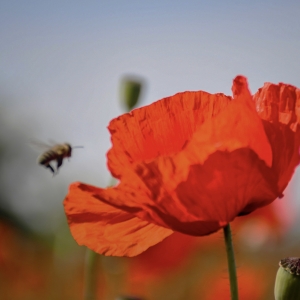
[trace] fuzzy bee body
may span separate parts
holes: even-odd
[[[64,158],[68,158],[71,157],[72,149],[71,145],[67,143],[63,143],[65,144],[57,144],[52,147],[48,147],[50,148],[45,152],[39,156],[38,161],[37,159],[38,164],[45,166],[45,167],[50,169],[54,176],[58,171],[58,169],[62,166],[63,160]],[[56,170],[52,167],[50,163],[55,160],[56,160],[57,163]],[[72,147],[74,148],[78,148],[82,146],[76,146],[78,147]]]

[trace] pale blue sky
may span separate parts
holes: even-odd
[[[46,182],[52,189],[62,180],[67,189],[68,182],[79,180],[103,186],[109,181],[105,154],[111,145],[106,127],[111,119],[122,113],[122,108],[118,102],[120,77],[126,73],[141,75],[147,82],[142,104],[146,104],[184,90],[204,90],[212,93],[221,92],[231,95],[231,80],[238,74],[246,75],[253,93],[267,81],[289,83],[300,87],[300,61],[299,57],[300,41],[300,1],[292,1],[128,1],[28,1],[0,0],[0,92],[3,96],[0,103],[7,119],[23,132],[24,139],[67,141],[73,144],[84,145],[84,150],[77,150],[71,162],[66,164],[57,178],[52,179],[47,171],[35,165],[25,179],[20,179],[19,188],[12,198],[24,197],[22,210],[32,210],[31,204],[38,211],[43,211],[44,203],[37,208],[35,199],[42,191],[32,195],[27,189],[29,182],[39,182],[40,186]],[[21,162],[14,166],[6,166],[11,170],[8,181],[23,168]],[[57,199],[55,205],[60,205],[62,199]]]

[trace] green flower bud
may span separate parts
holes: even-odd
[[[140,78],[128,76],[126,76],[122,79],[121,84],[121,101],[128,111],[132,110],[138,103],[140,96],[143,84],[143,80]]]
[[[300,300],[300,258],[291,257],[280,260],[279,267],[276,277],[274,293],[275,293],[275,300]]]

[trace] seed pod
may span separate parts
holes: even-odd
[[[279,264],[279,268],[276,277],[274,293],[275,295],[275,300],[300,300],[300,258],[293,257],[289,257],[281,260]]]

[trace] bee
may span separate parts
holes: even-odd
[[[54,175],[58,173],[58,169],[62,166],[64,157],[65,158],[67,158],[71,157],[72,149],[77,148],[83,148],[83,146],[77,146],[73,147],[68,143],[65,143],[61,144],[57,144],[53,146],[48,146],[49,149],[39,156],[37,162],[41,165],[45,166],[45,167],[50,169],[50,170],[53,174]],[[55,171],[54,169],[50,163],[55,160],[56,160],[57,164],[56,169]]]

